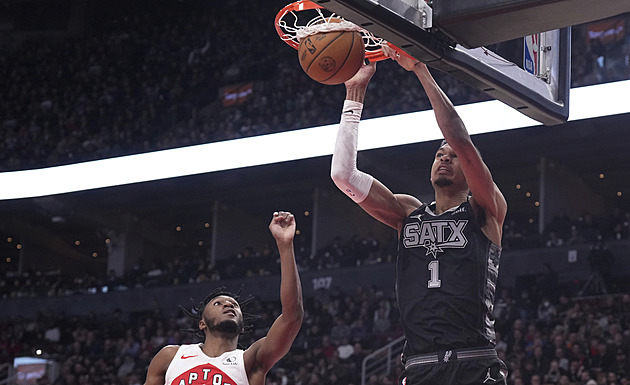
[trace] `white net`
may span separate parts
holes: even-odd
[[[278,26],[284,31],[284,36],[281,35],[282,40],[291,40],[298,44],[304,38],[321,32],[342,31],[355,31],[361,33],[364,43],[366,51],[375,51],[380,50],[385,41],[353,23],[333,13],[327,17],[321,9],[314,9],[309,11],[300,11],[299,14],[295,11],[287,11],[278,21]],[[312,15],[315,11],[315,16]],[[309,21],[304,22],[305,19]]]
[[[350,22],[343,20],[338,21],[340,22],[329,22],[318,24],[305,26],[296,30],[296,35],[299,41],[306,37],[322,32],[341,31],[354,31],[361,32],[362,29],[356,25]]]

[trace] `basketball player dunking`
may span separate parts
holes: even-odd
[[[427,204],[410,195],[393,193],[375,178],[357,169],[356,163],[358,128],[367,86],[376,69],[376,63],[364,65],[354,77],[346,82],[346,95],[331,167],[331,176],[337,186],[370,215],[399,232],[396,287],[397,297],[406,342],[403,354],[404,369],[400,379],[403,385],[466,384],[506,384],[507,368],[494,351],[495,337],[492,312],[501,248],[502,228],[507,210],[507,204],[449,99],[439,87],[424,64],[408,57],[398,55],[385,46],[384,51],[405,69],[414,73],[422,84],[433,108],[438,125],[445,140],[435,153],[430,176],[436,200]]]

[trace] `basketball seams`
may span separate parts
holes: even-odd
[[[327,78],[322,80],[322,82],[328,81],[329,80],[335,76],[341,71],[348,60],[348,59],[354,51],[355,47],[356,33],[352,32],[354,33],[351,33],[352,38],[351,39],[351,43],[350,47],[351,47],[347,52],[345,57],[343,61],[338,67],[337,71],[334,74]]]
[[[336,32],[337,36],[329,42],[322,48],[319,51],[316,56],[315,55],[305,70],[308,73],[312,64],[316,62],[317,58],[332,44],[338,39],[343,36],[343,32],[339,31],[340,32]]]
[[[298,51],[298,59],[301,66],[305,73],[314,80],[322,84],[331,85],[341,84],[353,76],[359,69],[363,63],[365,56],[365,50],[363,38],[358,32],[350,31],[333,31],[335,34],[331,32],[323,33],[310,36],[308,40],[305,39],[301,41]]]

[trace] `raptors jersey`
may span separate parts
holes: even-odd
[[[454,349],[493,346],[495,341],[494,322],[492,315],[501,248],[492,243],[483,233],[468,201],[439,215],[433,212],[432,206],[424,205],[410,214],[406,219],[400,233],[396,283],[397,298],[404,331],[407,341],[404,353],[408,357],[414,355]]]
[[[166,372],[165,381],[165,385],[249,385],[243,358],[243,350],[236,350],[224,353],[217,357],[210,357],[204,354],[201,349],[199,344],[192,345],[181,345]]]

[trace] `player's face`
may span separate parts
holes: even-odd
[[[455,184],[459,184],[463,183],[466,184],[465,178],[460,166],[459,159],[452,148],[447,144],[437,150],[434,161],[432,165],[431,174],[431,180],[435,187],[446,187]]]
[[[243,317],[241,309],[238,303],[234,298],[227,296],[217,296],[208,303],[205,308],[199,326],[201,330],[206,328],[211,331],[240,334],[243,330]]]

